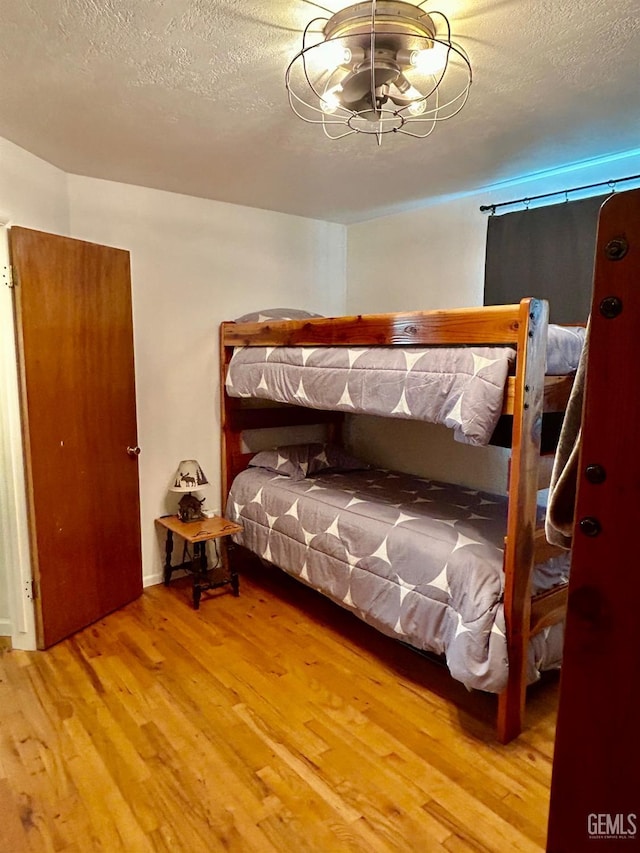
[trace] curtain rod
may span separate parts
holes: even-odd
[[[580,191],[603,186],[609,186],[612,192],[615,191],[615,186],[619,183],[640,179],[640,174],[632,176],[605,181],[568,189],[545,193],[537,195],[494,204],[481,205],[479,209],[481,213],[489,211],[493,214],[496,209],[506,206],[510,206],[522,203],[526,206],[532,201],[541,199]]]

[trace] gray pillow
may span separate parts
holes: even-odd
[[[288,445],[257,453],[248,464],[253,467],[262,467],[295,480],[300,480],[324,471],[337,471],[362,470],[370,468],[368,464],[350,455],[340,445],[317,443]]]
[[[241,323],[261,322],[269,320],[293,320],[313,318],[321,318],[323,315],[299,309],[283,308],[272,308],[246,314],[240,317],[236,318],[234,322]]]
[[[546,374],[551,375],[561,375],[574,373],[577,369],[585,338],[585,328],[577,326],[562,326],[550,324],[548,328],[548,333],[546,357]]]

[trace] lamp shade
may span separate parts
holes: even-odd
[[[170,491],[185,493],[199,489],[208,484],[207,478],[197,460],[183,460],[179,464],[169,488]]]

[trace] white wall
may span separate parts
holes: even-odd
[[[444,202],[419,209],[350,226],[348,232],[347,278],[348,282],[347,309],[350,314],[461,307],[482,303],[482,296],[486,216],[478,213],[478,198],[473,197]]]
[[[197,458],[212,484],[204,493],[211,508],[220,509],[218,323],[263,307],[298,307],[329,314],[343,314],[346,300],[346,230],[344,226],[88,178],[69,176],[70,232],[74,237],[130,250],[131,259],[139,439],[144,584],[160,581],[162,551],[153,523],[155,517],[175,510],[179,496],[166,492],[171,477],[180,459]]]
[[[67,234],[69,223],[69,208],[67,192],[67,174],[10,142],[0,137],[0,220],[40,230],[44,230],[56,233]]]
[[[35,641],[33,611],[24,594],[24,584],[31,574],[29,558],[24,486],[13,323],[12,292],[5,284],[7,280],[8,256],[6,229],[0,228],[0,360],[0,635],[10,635],[15,648],[33,648]],[[0,137],[0,223],[11,223],[62,234],[68,234],[69,216],[66,174]]]
[[[348,231],[347,282],[347,310],[349,314],[473,306],[482,304],[487,215],[479,211],[479,206],[623,177],[640,173],[640,153],[581,164],[561,172],[542,174],[535,178],[456,198],[435,200],[415,209],[351,226]],[[408,422],[359,418],[351,423],[351,436],[355,448],[376,463],[494,491],[505,491],[507,455],[498,448],[470,448],[455,444],[447,428]],[[620,185],[619,190],[633,186],[637,183]],[[570,199],[593,193],[571,194]]]

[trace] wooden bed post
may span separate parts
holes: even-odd
[[[536,523],[538,479],[544,392],[545,359],[548,323],[548,304],[535,298],[521,301],[520,310],[514,399],[512,449],[509,478],[509,506],[504,561],[505,580],[504,609],[507,628],[507,644],[509,663],[508,687],[499,695],[497,728],[499,741],[505,743],[517,736],[522,730],[526,695],[526,676],[531,614],[531,582],[535,553],[534,544]]]
[[[637,849],[640,832],[640,738],[637,731],[640,708],[640,642],[638,638],[638,604],[640,600],[640,573],[634,544],[640,521],[640,454],[638,450],[638,420],[640,416],[640,357],[638,350],[640,323],[640,189],[613,195],[604,204],[600,212],[582,424],[582,438],[577,474],[577,495],[563,665],[549,817],[548,853],[575,853]]]
[[[223,515],[232,478],[231,463],[231,458],[241,452],[241,435],[232,431],[230,427],[231,414],[230,410],[232,403],[225,391],[225,383],[228,367],[233,351],[233,347],[225,346],[224,339],[225,323],[220,325],[220,397],[221,465],[220,483],[221,487],[221,499],[220,510]]]

